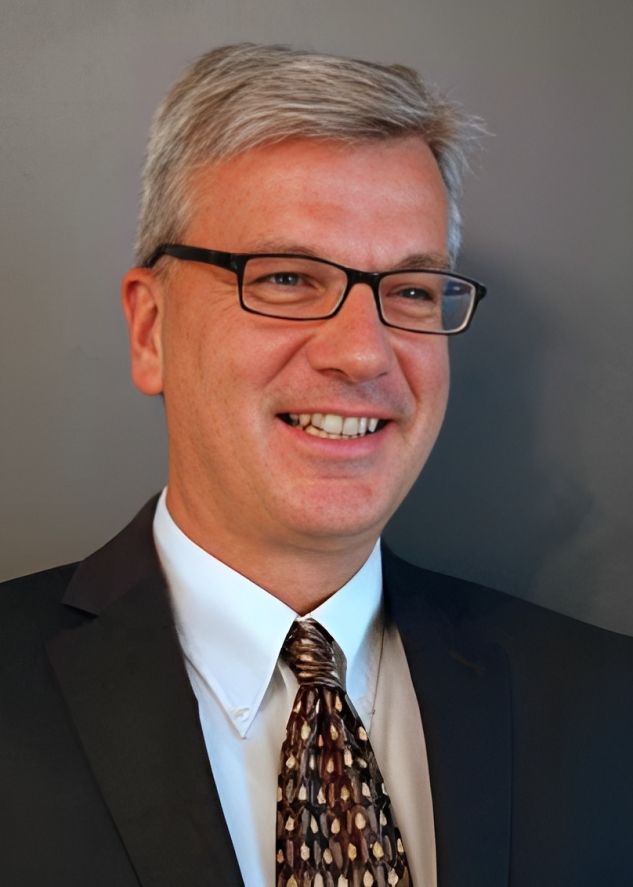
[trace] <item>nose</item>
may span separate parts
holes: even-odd
[[[367,284],[356,284],[349,292],[344,303],[336,315],[319,323],[307,345],[308,359],[313,367],[322,372],[331,372],[356,383],[369,381],[387,373],[394,368],[397,360],[392,344],[389,329],[381,322],[372,290]]]

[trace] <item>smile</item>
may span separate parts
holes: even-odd
[[[353,439],[362,437],[380,430],[387,424],[387,420],[374,417],[366,417],[344,416],[336,414],[308,413],[297,414],[293,413],[280,414],[283,421],[294,427],[300,428],[307,433],[317,437],[333,439]]]

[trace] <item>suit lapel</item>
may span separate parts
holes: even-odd
[[[186,673],[166,589],[153,546],[151,527],[154,505],[152,501],[120,535],[80,566],[65,598],[65,603],[93,615],[83,626],[59,634],[49,646],[50,658],[80,741],[141,884],[146,887],[209,887],[215,883],[235,887],[243,884],[214,783],[198,719],[197,704]]]
[[[420,706],[428,756],[434,810],[439,887],[507,887],[509,876],[512,760],[511,755],[512,724],[510,674],[505,652],[477,631],[477,614],[469,612],[464,592],[469,583],[410,567],[385,549],[384,558],[386,604],[399,629]]]

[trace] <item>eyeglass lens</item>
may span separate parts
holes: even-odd
[[[254,257],[245,264],[242,285],[242,298],[245,306],[256,312],[291,319],[320,319],[332,314],[339,305],[347,286],[347,274],[341,268],[309,259],[281,257]],[[403,271],[386,275],[380,281],[379,294],[382,313],[385,321],[395,326],[414,331],[440,332],[454,332],[462,328],[468,321],[475,301],[476,291],[473,284],[447,274],[428,271]]]

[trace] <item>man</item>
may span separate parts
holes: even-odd
[[[172,90],[156,116],[149,146],[136,266],[123,279],[123,304],[129,327],[134,381],[141,392],[164,395],[170,449],[168,486],[119,536],[84,562],[7,584],[3,594],[3,867],[10,885],[248,885],[407,885],[443,887],[626,884],[633,882],[632,641],[466,582],[411,567],[378,546],[379,534],[422,468],[442,423],[448,390],[447,335],[465,330],[485,289],[452,271],[459,243],[458,191],[468,145],[478,126],[423,86],[413,71],[272,47],[244,45],[216,50],[201,58]]]

